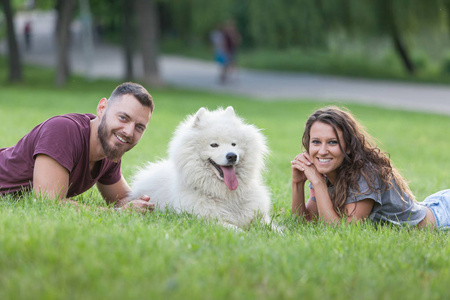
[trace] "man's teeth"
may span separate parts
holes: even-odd
[[[324,159],[318,158],[319,162],[324,163],[328,162],[332,159]]]
[[[115,135],[121,142],[126,143],[128,142],[116,134]]]

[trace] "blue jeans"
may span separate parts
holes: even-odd
[[[443,190],[429,196],[421,203],[427,207],[431,210],[435,218],[438,229],[445,230],[450,230],[450,189],[446,189],[448,190]]]

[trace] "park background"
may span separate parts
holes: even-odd
[[[449,187],[449,114],[446,109],[429,114],[407,103],[400,109],[380,107],[384,93],[368,105],[355,99],[317,99],[313,96],[287,99],[273,95],[263,98],[234,93],[245,86],[245,70],[272,70],[283,76],[294,72],[302,77],[321,74],[399,84],[413,84],[421,90],[438,89],[448,106],[450,64],[449,57],[449,1],[299,1],[93,1],[33,1],[2,0],[0,34],[2,41],[0,104],[0,148],[12,145],[38,123],[54,115],[72,112],[93,113],[99,98],[106,97],[122,80],[133,80],[144,84],[155,98],[156,109],[148,130],[139,145],[124,157],[124,174],[127,179],[146,162],[163,158],[172,133],[179,122],[202,106],[212,109],[232,105],[241,117],[263,129],[271,149],[264,177],[272,192],[274,222],[286,227],[283,237],[256,223],[244,233],[235,233],[188,215],[179,216],[169,212],[155,212],[149,215],[121,214],[61,206],[30,197],[18,201],[4,196],[0,202],[0,299],[132,299],[136,298],[187,299],[295,298],[316,299],[442,299],[448,297],[447,287],[450,277],[448,233],[373,226],[369,223],[354,225],[326,226],[320,223],[309,224],[290,215],[290,160],[300,149],[300,139],[306,117],[315,109],[327,104],[347,106],[377,140],[382,150],[388,152],[396,165],[408,180],[419,201],[433,192]],[[183,88],[181,83],[175,84],[160,71],[161,61],[169,57],[199,59],[199,65],[209,70],[213,57],[208,35],[217,23],[230,18],[235,19],[243,38],[238,57],[239,74],[223,88],[216,80],[217,69],[213,67],[208,90]],[[35,21],[50,12],[55,22],[51,37],[44,41],[51,49],[38,54],[37,41],[27,51],[22,34],[23,19],[29,17]],[[99,49],[120,49],[121,56],[109,62],[110,76],[93,73]],[[94,188],[77,200],[92,207],[105,205]],[[423,103],[434,101],[424,97]]]

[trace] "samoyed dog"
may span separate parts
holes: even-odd
[[[158,162],[149,164],[135,174],[132,183],[131,198],[137,198],[144,194],[150,196],[150,201],[155,204],[157,208],[164,209],[168,207],[179,213],[185,212],[209,219],[219,221],[226,227],[237,229],[244,227],[250,223],[256,218],[268,224],[271,222],[269,215],[271,205],[269,189],[263,184],[262,173],[265,165],[264,160],[268,152],[265,138],[258,128],[253,125],[247,124],[235,114],[233,107],[211,111],[201,107],[196,114],[190,116],[178,126],[170,143],[168,151],[168,158]]]

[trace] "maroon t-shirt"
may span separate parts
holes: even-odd
[[[0,194],[25,190],[30,190],[33,179],[33,173],[35,158],[38,154],[49,155],[69,171],[69,189],[66,197],[71,197],[81,194],[90,188],[97,182],[108,185],[118,182],[121,178],[121,172],[120,163],[114,163],[106,158],[98,162],[91,173],[89,169],[90,120],[96,117],[91,114],[65,114],[67,115],[56,116],[45,121],[37,126],[20,140],[15,146],[0,149]]]

